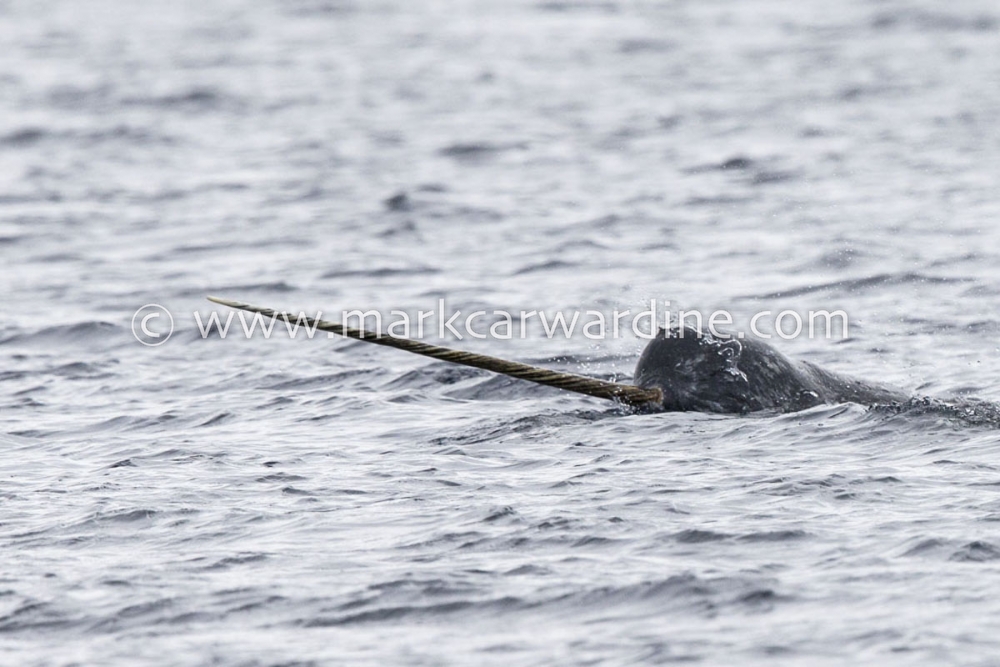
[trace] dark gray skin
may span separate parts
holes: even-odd
[[[809,362],[790,359],[762,341],[749,339],[719,339],[691,328],[675,329],[661,330],[640,355],[634,375],[634,383],[642,388],[661,388],[663,395],[662,409],[669,411],[693,411],[723,413],[746,413],[764,410],[791,412],[831,403],[891,404],[906,402],[910,397],[902,391],[857,380],[827,371]]]

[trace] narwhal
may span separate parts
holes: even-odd
[[[724,338],[702,333],[690,327],[660,330],[641,353],[633,376],[635,384],[618,383],[539,367],[490,356],[447,348],[411,339],[385,335],[332,322],[296,316],[266,308],[210,296],[209,300],[222,305],[288,321],[298,321],[309,327],[458,364],[483,369],[540,384],[614,401],[644,411],[691,411],[738,414],[762,411],[794,412],[819,405],[836,403],[895,404],[906,402],[910,397],[900,390],[858,380],[828,371],[809,362],[792,360],[761,340]]]

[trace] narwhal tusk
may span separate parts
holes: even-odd
[[[208,300],[232,308],[257,313],[270,318],[279,318],[288,322],[297,321],[307,327],[338,334],[346,337],[402,350],[440,360],[481,369],[540,384],[595,397],[613,400],[632,406],[646,406],[660,403],[663,399],[661,390],[657,388],[644,388],[561,372],[480,354],[447,348],[406,338],[383,335],[366,330],[349,327],[338,323],[299,316],[208,295]]]

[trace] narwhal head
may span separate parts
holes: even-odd
[[[669,411],[700,411],[726,413],[743,413],[757,408],[749,399],[749,385],[746,375],[738,368],[743,346],[737,339],[723,340],[688,327],[667,330],[661,329],[640,356],[634,374],[634,384],[644,388],[658,387],[664,393],[662,407]]]

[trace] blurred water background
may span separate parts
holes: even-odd
[[[192,314],[212,312],[206,293],[331,315],[351,308],[503,310],[642,309],[652,298],[700,311],[728,308],[739,320],[762,310],[844,309],[851,317],[848,339],[775,341],[781,351],[842,372],[937,397],[1000,400],[1000,85],[1000,13],[992,1],[891,0],[842,2],[578,0],[210,0],[145,3],[102,0],[0,0],[0,563],[0,663],[13,665],[638,664],[994,664],[1000,645],[1000,437],[995,425],[930,410],[829,406],[789,415],[624,414],[609,404],[343,340],[202,336]],[[450,340],[449,345],[590,375],[627,380],[644,341],[632,335],[601,341],[531,336],[521,340]],[[161,347],[143,347],[131,335],[132,314],[152,302],[172,312],[177,330]]]

